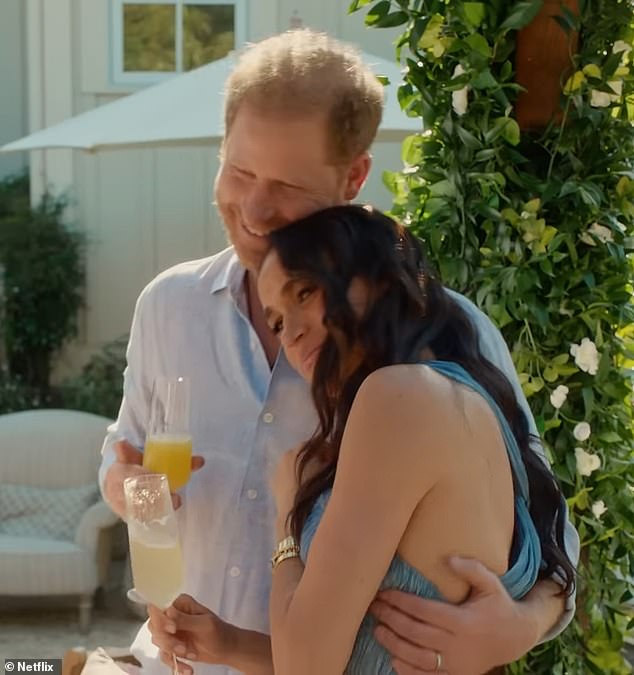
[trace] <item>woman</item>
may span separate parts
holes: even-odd
[[[373,638],[373,620],[365,613],[379,588],[391,587],[458,603],[470,590],[454,576],[446,561],[453,554],[474,557],[499,574],[514,598],[526,593],[537,579],[560,567],[570,591],[574,572],[563,551],[562,496],[548,471],[530,448],[527,423],[505,378],[480,355],[474,330],[460,308],[425,268],[419,245],[410,233],[379,212],[356,206],[331,208],[271,235],[272,248],[259,274],[259,293],[271,328],[279,335],[288,360],[311,384],[321,426],[307,444],[295,455],[284,457],[275,477],[274,490],[278,511],[277,538],[294,537],[281,546],[272,578],[271,627],[275,672],[281,674],[392,673],[389,657]]]
[[[426,269],[418,243],[409,232],[384,215],[367,207],[346,206],[327,209],[270,235],[272,247],[260,270],[258,289],[270,328],[279,336],[288,361],[310,382],[320,424],[313,437],[301,448],[282,457],[273,481],[279,545],[273,557],[273,581],[270,606],[273,659],[276,675],[384,674],[393,672],[389,656],[373,637],[374,620],[366,611],[380,588],[393,588],[459,604],[470,590],[446,562],[453,555],[476,558],[497,573],[513,598],[523,597],[537,580],[559,570],[568,593],[573,587],[574,570],[563,550],[563,496],[550,473],[531,449],[527,422],[505,377],[480,354],[474,329],[461,308]]]

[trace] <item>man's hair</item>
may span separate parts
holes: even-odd
[[[346,164],[368,149],[375,138],[383,111],[383,86],[362,60],[358,49],[323,34],[305,28],[279,34],[252,45],[244,51],[226,83],[225,102],[225,134],[229,133],[241,105],[248,104],[265,113],[281,113],[301,116],[318,113],[326,114],[329,159],[335,164]]]

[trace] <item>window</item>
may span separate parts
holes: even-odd
[[[115,83],[151,83],[160,81],[175,73],[184,72],[221,58],[245,42],[245,0],[112,0],[113,14],[113,79]]]

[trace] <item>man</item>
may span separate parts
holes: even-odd
[[[370,170],[369,148],[377,132],[382,110],[382,87],[352,49],[322,35],[303,30],[275,36],[247,50],[228,81],[225,113],[226,131],[215,188],[217,206],[225,224],[232,247],[208,259],[181,264],[160,275],[141,293],[133,319],[121,411],[105,442],[100,478],[105,498],[119,514],[123,514],[122,481],[139,472],[148,414],[148,404],[153,378],[161,374],[192,377],[192,429],[198,470],[183,491],[179,517],[185,561],[185,591],[219,615],[208,636],[206,657],[222,666],[196,665],[196,673],[272,673],[268,628],[269,558],[273,545],[273,509],[266,482],[281,453],[303,442],[316,426],[308,389],[286,363],[275,336],[268,329],[256,291],[257,272],[268,247],[267,233],[318,209],[355,199]],[[376,635],[394,656],[400,674],[440,671],[458,675],[476,674],[515,659],[567,624],[573,611],[554,581],[542,580],[521,603],[512,602],[496,578],[475,561],[460,561],[454,567],[474,587],[470,599],[459,608],[390,592],[372,607],[382,624]],[[484,353],[511,378],[527,410],[506,346],[492,324],[466,300],[462,299],[478,328]],[[132,647],[145,669],[158,672],[159,657],[144,626]],[[154,639],[167,654],[172,640],[166,615],[151,609]],[[576,563],[579,542],[571,527],[569,552]]]

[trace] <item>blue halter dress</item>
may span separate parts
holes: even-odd
[[[528,510],[529,494],[527,475],[516,440],[503,414],[495,402],[479,383],[475,380],[458,364],[446,361],[432,360],[423,363],[445,376],[472,389],[484,397],[496,414],[503,436],[516,482],[514,541],[509,570],[499,578],[513,599],[520,599],[531,589],[537,579],[541,561],[541,547],[538,535]],[[345,675],[387,675],[393,673],[390,654],[374,639],[375,619],[370,614],[366,614],[358,632],[352,653],[345,671]],[[437,588],[418,571],[396,553],[381,584],[381,589],[395,589],[431,599],[443,599]],[[302,530],[301,543],[301,558],[305,562],[314,536],[329,499],[331,490],[327,490],[319,496]]]

